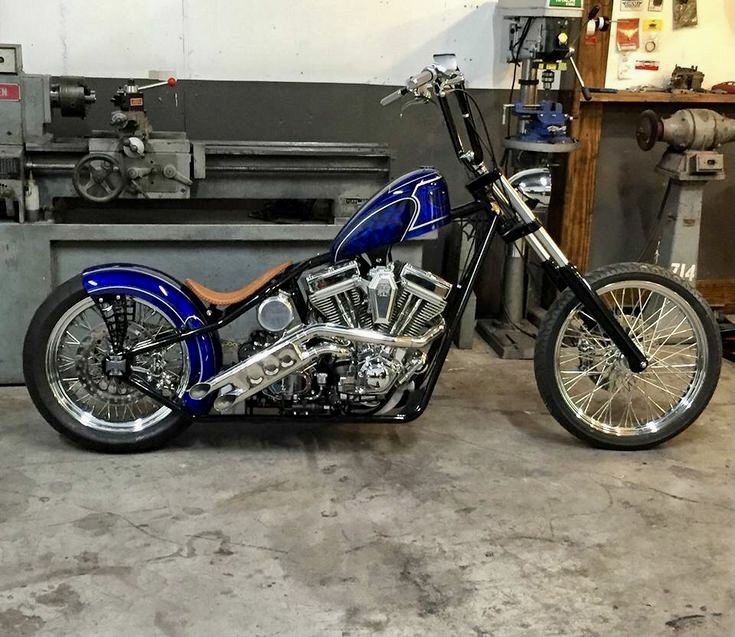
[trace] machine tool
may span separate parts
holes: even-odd
[[[140,86],[132,79],[118,89],[110,101],[118,108],[111,113],[110,125],[117,132],[116,136],[95,137],[89,141],[89,153],[76,162],[72,175],[72,183],[76,192],[82,199],[94,203],[106,203],[119,197],[185,199],[190,197],[191,180],[191,146],[184,133],[167,133],[159,135],[155,133],[145,110],[144,91],[165,86],[172,87],[176,86],[176,79],[172,77],[167,80]]]
[[[389,177],[390,157],[387,147],[370,144],[338,144],[213,141],[189,141],[185,132],[154,130],[145,109],[145,97],[150,89],[177,88],[174,77],[144,85],[131,78],[110,97],[114,107],[109,120],[110,130],[92,130],[90,136],[59,140],[49,131],[54,108],[63,117],[84,118],[97,97],[84,78],[24,74],[21,46],[0,44],[0,172],[0,191],[8,216],[20,222],[56,219],[61,203],[107,204],[117,199],[221,199],[278,200],[289,199],[322,200],[328,204],[332,217],[344,221]],[[328,176],[315,185],[312,175]],[[35,205],[28,210],[27,198]]]
[[[33,310],[55,284],[90,264],[113,260],[141,261],[154,267],[179,269],[181,276],[204,275],[209,282],[226,288],[249,274],[255,275],[278,247],[278,258],[297,260],[331,241],[344,223],[390,178],[392,154],[386,145],[365,143],[210,140],[190,140],[186,132],[158,130],[154,125],[161,117],[161,101],[173,113],[184,102],[192,85],[169,78],[161,81],[122,80],[118,89],[102,95],[103,80],[28,74],[23,71],[22,48],[17,44],[0,44],[0,266],[6,274],[0,289],[0,314],[18,319],[0,324],[0,342],[11,344],[0,362],[0,383],[21,382],[20,354],[23,330]],[[421,265],[421,242],[399,247],[405,260]],[[230,259],[212,259],[224,250],[233,251]],[[105,130],[83,129],[90,119]],[[61,137],[60,129],[77,131],[73,136]],[[150,99],[155,92],[157,110]],[[86,123],[72,122],[86,117]]]
[[[38,212],[39,199],[35,181],[29,180],[32,192],[26,193],[26,170],[27,154],[26,145],[41,145],[52,138],[48,131],[53,109],[57,109],[63,117],[84,118],[88,107],[96,101],[95,92],[89,88],[84,78],[70,77],[52,78],[46,75],[29,75],[22,72],[22,53],[20,45],[0,45],[0,199],[8,217],[24,221],[26,217],[26,194],[32,203],[31,216]]]
[[[509,149],[551,153],[570,152],[579,145],[568,133],[568,125],[571,119],[564,111],[561,103],[550,99],[538,99],[540,82],[544,92],[550,91],[555,84],[557,72],[565,70],[567,60],[579,75],[573,59],[574,46],[579,36],[583,14],[582,0],[499,0],[498,7],[501,14],[508,23],[509,31],[509,49],[507,61],[521,68],[518,100],[504,106],[504,122],[508,110],[518,119],[517,132],[505,138],[505,146]]]
[[[721,150],[722,145],[735,140],[735,120],[708,109],[682,109],[667,117],[662,117],[650,109],[641,114],[636,134],[637,143],[642,150],[650,151],[658,141],[669,144],[655,170],[669,178],[666,194],[660,209],[656,261],[671,268],[675,273],[695,283],[697,274],[703,193],[707,182],[725,180],[724,156]]]
[[[584,13],[581,0],[498,0],[498,9],[508,27],[509,40],[507,61],[514,66],[512,97],[519,66],[520,71],[518,99],[503,106],[503,122],[508,132],[505,142],[508,172],[516,173],[511,179],[535,207],[535,211],[543,221],[551,190],[551,175],[549,167],[555,164],[559,155],[575,150],[579,144],[570,134],[569,127],[572,117],[564,111],[562,104],[551,97],[553,88],[558,85],[561,72],[571,66],[586,98],[591,98],[574,61],[575,45],[580,35]],[[528,296],[539,296],[539,291],[527,287],[525,261],[522,246],[510,243],[506,250],[503,284],[503,316],[499,319],[483,319],[477,322],[477,329],[498,354],[505,358],[529,358],[533,355],[535,327],[525,318]],[[515,131],[511,130],[508,113],[515,118]],[[591,20],[597,16],[595,11],[587,16]]]

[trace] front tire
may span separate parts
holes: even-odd
[[[100,361],[109,345],[109,335],[100,311],[84,289],[81,276],[76,276],[54,290],[35,313],[26,335],[23,352],[23,371],[29,393],[37,409],[50,425],[67,438],[86,447],[103,452],[140,452],[161,446],[189,426],[189,419],[159,404],[117,379],[108,377],[102,372]],[[189,362],[186,348],[178,345],[165,354],[139,362],[143,366],[148,365],[156,381],[165,384],[171,398],[181,397],[189,382]],[[157,329],[171,326],[170,321],[151,305],[140,299],[127,296],[132,318],[128,328],[126,345],[153,336]]]
[[[719,380],[722,351],[718,330],[711,310],[698,292],[682,279],[661,267],[636,262],[602,267],[588,275],[587,279],[649,359],[649,367],[640,374],[633,373],[613,343],[584,311],[570,289],[559,295],[545,316],[538,334],[534,361],[535,375],[541,396],[553,417],[571,433],[592,445],[608,449],[631,450],[651,448],[679,434],[696,420],[710,401]]]

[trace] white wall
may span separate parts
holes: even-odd
[[[675,66],[697,66],[705,75],[705,89],[724,81],[735,80],[735,0],[698,0],[698,25],[673,31],[672,0],[664,0],[664,9],[660,12],[649,12],[645,10],[648,3],[644,1],[644,10],[640,12],[621,11],[619,0],[615,0],[613,18],[660,18],[664,20],[663,31],[659,37],[656,53],[650,54],[643,49],[643,33],[641,33],[641,48],[631,53],[633,59],[658,59],[660,63],[659,71],[632,70],[630,80],[618,80],[618,60],[620,55],[616,47],[616,24],[612,24],[606,83],[609,88],[624,88],[649,84],[659,86],[666,86]]]
[[[398,84],[430,62],[433,52],[455,52],[471,86],[480,88],[507,87],[510,82],[509,66],[505,62],[506,30],[495,10],[495,0],[203,0],[0,0],[0,42],[22,43],[25,72],[62,75],[147,77],[151,70],[169,71],[181,78]]]

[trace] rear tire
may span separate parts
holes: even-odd
[[[49,363],[49,345],[60,325],[79,308],[87,307],[89,298],[83,286],[81,276],[76,276],[55,289],[34,314],[25,338],[23,353],[23,370],[28,391],[35,406],[49,424],[67,438],[80,445],[98,451],[118,453],[139,452],[159,447],[183,431],[190,423],[189,419],[168,409],[150,404],[150,400],[135,390],[119,387],[118,391],[126,394],[119,398],[128,402],[132,420],[111,419],[107,411],[108,422],[102,416],[76,415],[85,405],[77,405],[55,378],[62,374]],[[80,354],[75,365],[63,374],[73,375],[86,358]],[[144,415],[143,404],[151,413],[150,417],[136,419],[136,411]],[[186,388],[188,377],[181,380],[182,391]],[[109,386],[109,379],[101,378],[105,387]],[[183,356],[187,358],[186,348],[182,348]],[[69,391],[69,395],[77,397],[73,392]],[[93,391],[90,395],[95,400]]]
[[[628,327],[649,359],[649,368],[639,375],[630,372],[613,343],[601,332],[579,320],[582,327],[574,327],[573,320],[581,318],[579,302],[569,289],[558,296],[545,316],[538,333],[534,362],[535,376],[541,396],[553,417],[573,435],[597,447],[621,450],[635,450],[651,448],[681,433],[697,419],[709,402],[717,386],[721,368],[722,344],[713,314],[702,296],[688,283],[661,267],[638,263],[624,263],[602,267],[586,277],[593,288],[612,305],[619,294],[619,304],[610,307],[622,316],[621,322]],[[612,415],[619,403],[624,416],[623,424]],[[672,324],[683,316],[680,326],[658,328],[666,321]],[[651,308],[647,308],[646,300],[658,298]],[[667,400],[673,404],[668,408],[660,406]]]

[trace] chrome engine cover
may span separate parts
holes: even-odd
[[[304,283],[309,304],[329,322],[344,325],[348,327],[372,327],[365,300],[365,283],[360,274],[360,269],[357,261],[351,261],[306,276]]]
[[[374,324],[379,325],[389,325],[391,321],[398,287],[396,283],[392,265],[388,266],[377,266],[372,268],[368,274],[369,280],[367,284],[368,301],[370,313]]]
[[[221,412],[249,398],[293,412],[311,413],[348,410],[355,406],[375,407],[398,390],[407,391],[414,378],[425,367],[427,347],[446,330],[443,315],[452,285],[435,275],[409,264],[391,263],[370,268],[364,276],[356,260],[308,273],[299,283],[309,310],[308,317],[300,317],[286,292],[279,293],[264,300],[258,308],[258,322],[268,332],[254,332],[249,343],[241,346],[240,362],[205,382],[193,385],[188,392],[196,400],[219,391],[213,406]]]
[[[392,335],[417,335],[423,333],[445,309],[448,296],[453,286],[438,276],[410,264],[391,263],[385,266],[375,266],[368,271],[366,279],[361,276],[359,265],[355,260],[308,275],[305,280],[305,293],[309,304],[327,321],[350,327],[361,327],[386,331]]]
[[[371,267],[363,279],[357,260],[315,272],[306,278],[306,296],[309,304],[323,319],[349,327],[363,327],[394,336],[418,337],[440,322],[452,285],[441,278],[410,264],[392,263]],[[387,393],[395,386],[409,381],[424,365],[416,362],[425,360],[409,350],[398,348],[377,348],[358,343],[352,345],[353,365],[341,365],[339,372],[339,390],[341,394],[355,396],[379,396]]]
[[[400,273],[399,287],[400,291],[397,303],[396,317],[389,333],[396,335],[416,335],[420,333],[438,316],[444,311],[447,303],[447,298],[453,286],[438,276],[409,264],[405,264]]]
[[[257,308],[256,317],[260,326],[267,331],[273,333],[280,333],[295,322],[297,314],[290,295],[286,292],[280,291],[278,293],[263,300]]]
[[[399,374],[403,368],[401,364],[382,355],[369,354],[360,361],[357,375],[358,387],[364,394],[372,394],[383,395],[393,386]]]

